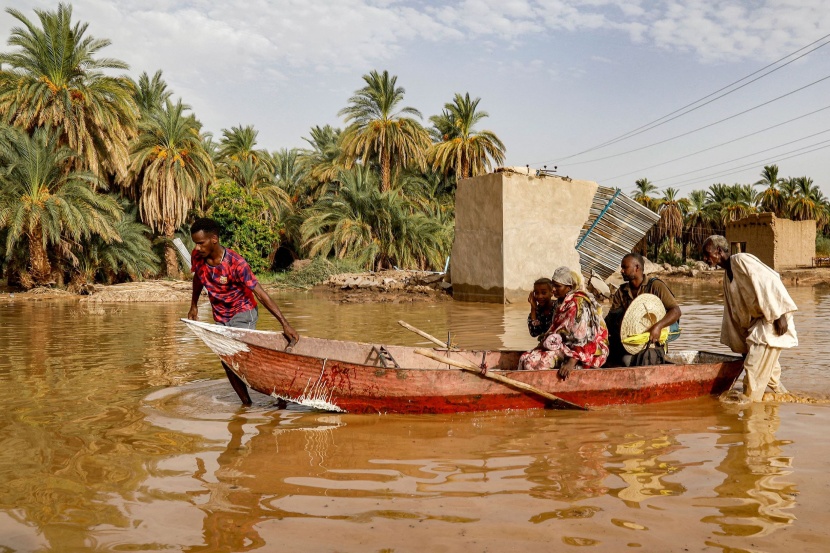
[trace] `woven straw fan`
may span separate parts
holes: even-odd
[[[628,337],[646,332],[652,326],[666,316],[666,310],[660,298],[652,294],[642,294],[635,299],[627,310],[621,324],[621,339],[624,340]],[[623,343],[624,348],[632,355],[636,354],[645,349],[646,344],[639,344],[639,345]]]

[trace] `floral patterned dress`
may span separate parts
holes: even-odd
[[[568,358],[576,358],[578,362],[577,368],[600,368],[605,362],[609,352],[608,331],[600,312],[600,308],[589,294],[582,291],[572,291],[566,295],[558,305],[551,326],[540,342],[539,346],[521,356],[518,369],[529,370],[556,369]]]

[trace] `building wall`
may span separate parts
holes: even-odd
[[[752,253],[768,266],[775,268],[775,236],[772,222],[775,217],[771,212],[752,215],[726,225],[726,238],[733,245],[732,253]],[[745,244],[745,247],[738,247],[737,244]]]
[[[451,256],[451,277],[453,285],[453,297],[464,301],[503,302],[504,273],[502,246],[503,216],[502,203],[503,176],[501,172],[459,181],[456,193],[455,225],[454,240]]]
[[[794,221],[787,219],[775,219],[775,225],[776,245],[775,249],[776,261],[774,268],[778,270],[812,265],[812,259],[815,255],[815,243],[817,227],[815,220],[799,221]]]
[[[463,301],[525,301],[534,281],[541,277],[550,277],[557,266],[566,265],[579,270],[579,256],[574,247],[582,227],[587,219],[597,184],[590,181],[579,181],[555,177],[540,177],[504,172],[481,176],[459,182],[456,197],[456,227],[451,262],[451,274],[454,298]]]
[[[742,251],[753,254],[766,264],[775,270],[779,270],[811,265],[815,250],[816,221],[795,221],[777,218],[771,213],[752,214],[743,219],[727,224],[726,237],[733,247],[733,252]],[[745,250],[738,247],[745,244]]]

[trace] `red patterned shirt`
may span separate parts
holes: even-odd
[[[197,255],[195,249],[191,254],[193,278],[201,281],[207,291],[212,308],[214,320],[223,323],[228,321],[236,314],[256,308],[257,304],[253,292],[258,282],[245,259],[229,248],[225,248],[225,252],[219,265],[211,266],[201,257]]]

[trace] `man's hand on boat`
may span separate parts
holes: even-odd
[[[194,305],[192,305],[189,310],[187,316],[188,319],[193,320],[198,320],[198,307]]]
[[[573,357],[568,357],[566,361],[563,364],[558,370],[558,377],[563,380],[567,379],[567,378],[570,373],[575,367],[577,363],[577,359]]]

